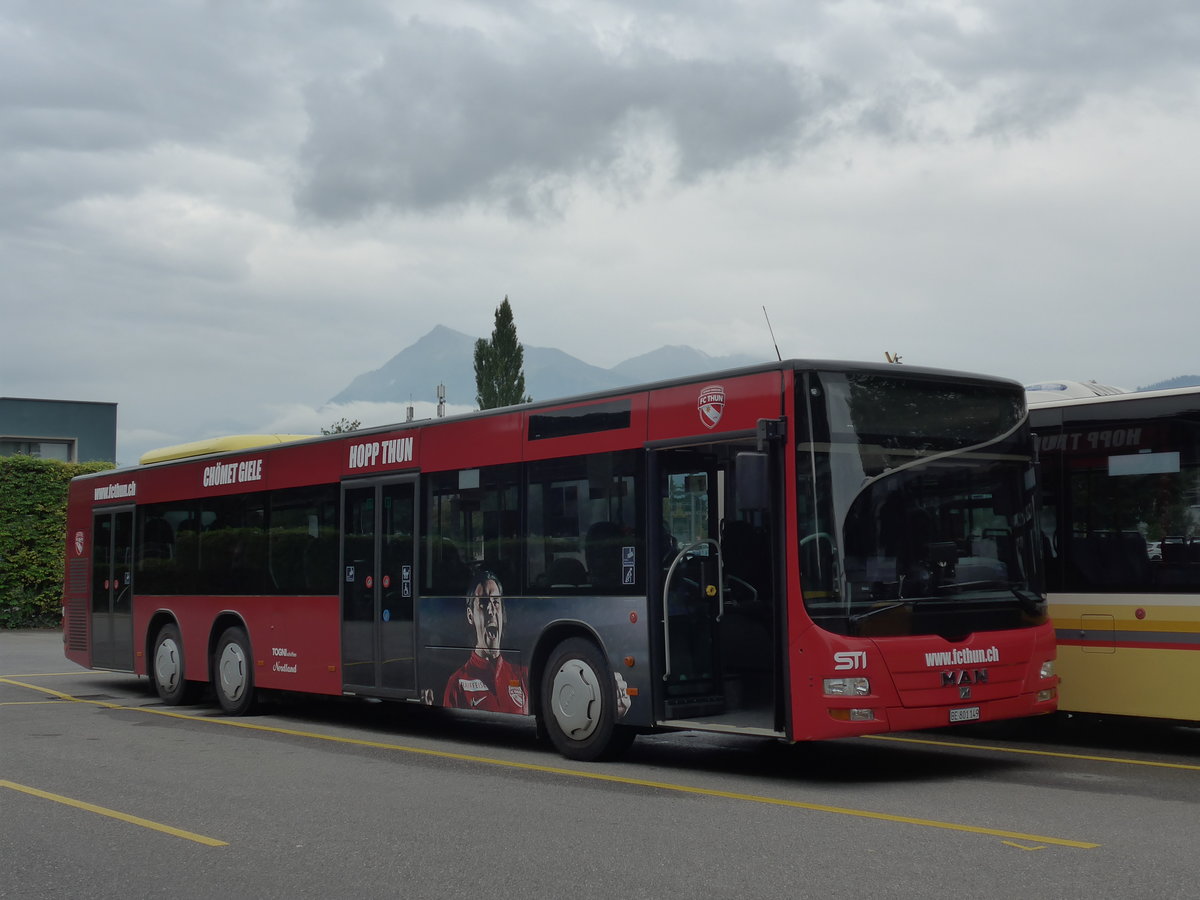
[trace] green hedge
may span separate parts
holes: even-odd
[[[22,456],[0,457],[0,628],[44,627],[60,625],[63,587],[66,511],[69,480],[78,475],[114,468],[111,463],[97,462],[74,464]]]

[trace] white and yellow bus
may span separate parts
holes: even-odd
[[[1058,642],[1059,710],[1200,722],[1200,387],[1189,388],[1036,402],[1030,393],[1030,417],[1038,441],[1043,492],[1041,516],[1049,607]]]

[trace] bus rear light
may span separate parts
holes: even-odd
[[[1039,677],[1043,679],[1054,677],[1055,673],[1055,660],[1049,660],[1042,663],[1039,674]]]
[[[865,677],[843,677],[843,678],[823,679],[823,692],[825,696],[865,696],[871,694],[869,680]]]
[[[873,709],[867,708],[853,708],[849,709],[829,709],[828,712],[831,718],[839,721],[864,722],[875,721],[875,714]]]
[[[1046,702],[1054,699],[1056,695],[1056,689],[1041,690],[1037,694],[1037,702]]]

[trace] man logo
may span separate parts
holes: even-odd
[[[971,670],[963,669],[957,670],[945,671],[941,673],[941,683],[943,687],[988,684],[988,669],[977,669]]]
[[[711,429],[717,426],[722,416],[726,400],[724,388],[720,385],[710,385],[701,389],[698,399],[698,409],[701,420],[707,429]]]
[[[83,531],[76,531],[74,538],[74,543],[76,554],[82,557],[85,547],[85,539]]]

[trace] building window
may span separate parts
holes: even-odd
[[[34,458],[49,459],[70,462],[75,459],[74,441],[68,440],[42,440],[14,438],[0,439],[0,456],[28,455]]]

